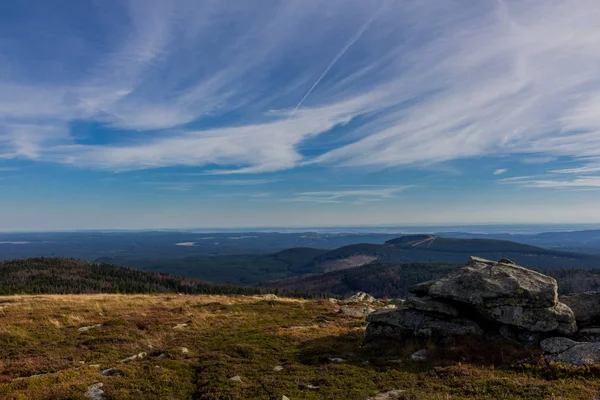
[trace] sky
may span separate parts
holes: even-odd
[[[600,3],[596,0],[267,0],[230,1],[204,0],[67,0],[59,2],[25,0],[0,3],[0,230],[128,229],[234,227],[463,224],[484,223],[600,223]]]

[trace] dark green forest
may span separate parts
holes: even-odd
[[[260,294],[267,291],[256,288],[207,283],[193,279],[178,277],[164,273],[148,272],[102,263],[96,263],[80,260],[61,258],[33,258],[0,262],[0,294],[4,295],[13,294],[40,294],[121,293],[125,294],[144,293],[176,293],[199,294]]]

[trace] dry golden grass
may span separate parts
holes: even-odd
[[[132,295],[44,295],[0,297],[0,399],[79,399],[84,397],[89,385],[102,381],[106,399],[279,399],[284,395],[291,399],[365,399],[379,392],[395,389],[406,390],[404,399],[592,399],[600,388],[597,379],[600,375],[595,368],[573,368],[539,365],[510,367],[511,360],[524,356],[536,358],[537,354],[528,350],[522,351],[501,343],[491,346],[473,338],[442,349],[426,343],[392,344],[377,348],[360,348],[365,323],[363,318],[343,317],[336,314],[337,306],[327,301],[309,301],[293,299],[265,300],[259,297],[228,296]],[[412,362],[406,357],[421,346],[429,346],[434,355],[427,363]],[[145,357],[124,363],[118,360],[140,353],[147,353]],[[101,370],[117,368],[117,375],[103,377]],[[101,325],[85,332],[78,332],[79,327]],[[330,358],[345,358],[345,363],[331,363]],[[234,376],[241,376],[242,383],[229,380]],[[283,366],[282,371],[274,371],[274,366]],[[391,362],[402,358],[403,363]]]

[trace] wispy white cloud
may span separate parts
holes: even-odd
[[[102,27],[102,42],[82,38],[81,47],[74,47],[72,30],[52,32],[62,59],[36,66],[46,74],[0,75],[0,159],[25,158],[107,170],[125,170],[177,166],[215,166],[213,174],[259,173],[312,165],[383,168],[401,166],[423,166],[460,158],[521,153],[549,162],[555,157],[600,157],[600,75],[596,72],[600,59],[600,3],[594,0],[502,0],[466,6],[464,0],[437,1],[281,1],[266,9],[253,2],[229,3],[187,1],[130,1],[127,7],[117,7],[94,23]],[[72,121],[88,121],[126,132],[106,145],[78,141]],[[335,148],[321,155],[303,154],[301,145],[345,124],[348,128],[337,131]],[[0,59],[11,59],[11,70],[31,71],[19,37],[6,37],[7,49]],[[205,121],[238,113],[238,118],[214,127]],[[71,74],[50,68],[62,64]],[[569,173],[594,173],[589,169]]]
[[[297,193],[296,195],[297,196],[287,201],[300,202],[323,203],[339,203],[343,201],[352,200],[350,201],[363,203],[393,198],[399,193],[408,188],[408,186],[395,186],[376,189],[364,189],[342,190],[320,191],[314,191]]]
[[[501,168],[503,169],[496,169],[493,173],[493,175],[500,175],[504,174],[509,170],[505,168]]]

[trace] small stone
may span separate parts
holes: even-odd
[[[428,356],[428,351],[425,349],[420,349],[411,355],[410,358],[415,361],[422,361],[427,360]]]
[[[189,349],[185,347],[180,347],[180,350],[182,354],[187,354],[189,353]]]
[[[329,361],[335,363],[344,363],[346,360],[342,358],[330,358]]]
[[[377,394],[375,397],[370,397],[366,400],[391,400],[396,399],[405,391],[401,390],[393,390],[386,392]]]
[[[126,358],[119,361],[120,363],[132,361],[139,358],[140,359],[141,359],[147,356],[147,353],[143,352],[137,354]]]
[[[115,368],[109,368],[102,371],[101,372],[102,375],[105,376],[121,376],[123,375],[122,371],[119,370]]]
[[[231,377],[230,380],[236,382],[242,383],[242,380],[240,376],[233,376],[235,377]]]
[[[283,370],[284,369],[283,366],[275,366],[273,370],[273,371],[278,372]]]
[[[82,327],[78,329],[78,332],[81,333],[89,331],[89,330],[98,328],[102,326],[102,324],[96,324],[94,325]]]
[[[177,325],[172,328],[174,329],[182,329],[187,327],[188,325],[187,323],[183,323],[181,324],[177,324]]]
[[[91,399],[98,400],[103,399],[105,398],[104,393],[102,389],[103,385],[103,383],[99,382],[89,386],[88,388],[85,396]]]
[[[287,396],[283,395],[281,399],[282,400],[290,400]]]

